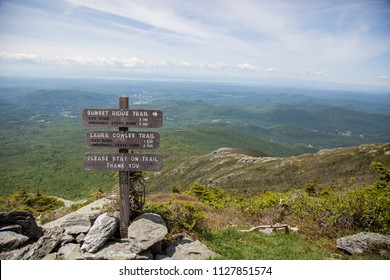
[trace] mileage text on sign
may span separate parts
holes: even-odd
[[[159,110],[147,110],[125,109],[104,109],[84,108],[83,111],[83,124],[86,126],[108,126],[125,127],[154,128],[161,127],[163,122],[163,113]]]
[[[86,143],[88,147],[93,148],[108,148],[131,149],[149,149],[158,148],[160,143],[160,136],[158,133],[154,132],[128,131],[87,131],[86,134]]]

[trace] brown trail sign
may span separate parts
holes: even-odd
[[[124,127],[153,128],[157,128],[162,126],[163,115],[160,110],[144,110],[140,109],[136,110],[124,109],[110,109],[88,108],[83,109],[83,124],[86,126],[109,126]]]
[[[88,147],[93,148],[109,148],[132,149],[149,149],[158,148],[160,143],[160,136],[158,133],[154,132],[128,131],[87,131],[86,134],[86,143]]]
[[[86,170],[116,171],[160,171],[162,167],[162,156],[154,154],[146,154],[124,153],[86,153],[83,158],[84,166]]]
[[[162,126],[163,118],[163,113],[159,110],[132,110],[128,109],[129,103],[128,97],[123,96],[119,98],[119,109],[101,109],[87,108],[83,110],[83,114],[82,121],[85,126],[112,126],[119,127],[119,131],[90,131],[86,133],[86,142],[88,147],[107,148],[105,147],[119,148],[119,153],[86,153],[83,158],[84,168],[88,170],[119,171],[120,211],[120,237],[127,238],[130,216],[130,205],[129,190],[133,188],[131,180],[129,180],[129,172],[144,171],[158,171],[162,169],[162,156],[153,154],[140,154],[128,153],[130,149],[136,148],[145,149],[159,148],[160,134],[153,132],[128,131],[128,127],[139,128],[156,128]]]

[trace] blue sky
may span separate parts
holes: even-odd
[[[351,1],[293,0],[196,0],[53,0],[0,0],[0,75],[92,76],[130,78],[141,76],[148,77],[174,77],[178,78],[203,77],[210,79],[245,80],[263,81],[272,80],[301,81],[301,80],[390,86],[390,0]]]

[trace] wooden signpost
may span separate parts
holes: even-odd
[[[83,109],[83,124],[86,126],[112,126],[119,127],[119,131],[90,131],[86,132],[86,143],[89,148],[118,148],[120,153],[85,153],[83,158],[84,168],[88,170],[113,171],[119,171],[120,209],[120,232],[121,238],[127,238],[130,215],[129,202],[129,190],[133,187],[129,178],[129,172],[144,171],[160,171],[162,168],[162,156],[154,154],[143,154],[129,153],[129,149],[151,149],[159,147],[160,140],[160,136],[157,132],[134,131],[129,131],[128,127],[137,128],[157,128],[162,126],[163,115],[161,111],[157,110],[130,110],[128,97],[124,96],[119,98],[119,109],[87,108]]]

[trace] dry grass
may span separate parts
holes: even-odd
[[[244,218],[240,210],[233,208],[224,208],[220,210],[214,210],[210,209],[205,213],[206,215],[205,228],[209,230],[216,230],[221,228],[230,227],[243,227],[250,224],[250,220]]]
[[[181,201],[188,201],[199,202],[199,200],[195,197],[191,195],[186,194],[172,193],[167,193],[159,192],[148,196],[147,198],[147,202],[150,203],[163,203],[168,201],[174,198]]]

